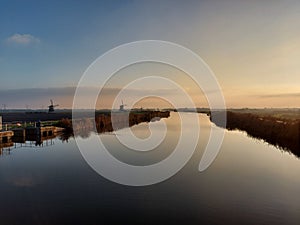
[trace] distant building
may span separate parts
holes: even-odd
[[[2,129],[2,116],[0,116],[0,132]]]

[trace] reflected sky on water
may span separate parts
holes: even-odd
[[[192,158],[184,168],[173,177],[161,183],[145,187],[132,187],[120,185],[107,180],[96,173],[89,167],[82,157],[73,138],[63,142],[59,138],[53,139],[53,144],[39,148],[24,147],[15,149],[11,148],[10,154],[3,154],[0,158],[0,224],[100,224],[300,224],[300,160],[293,155],[282,151],[261,141],[247,137],[246,133],[234,131],[226,131],[225,138],[220,152],[213,164],[203,172],[198,172],[198,166],[210,133],[211,125],[207,116],[200,113],[201,132],[199,142]],[[166,138],[158,148],[148,152],[137,152],[126,148],[120,144],[115,135],[126,135],[126,129],[131,129],[139,138],[146,138],[149,134],[148,124],[144,123],[112,133],[100,134],[101,139],[115,157],[125,162],[137,165],[147,165],[164,159],[171,153],[178,140],[180,128],[180,124],[176,113],[172,113],[170,118],[163,120],[167,123],[168,131]],[[91,134],[88,138],[90,145],[95,144],[98,134]],[[156,129],[154,124],[154,135],[161,135],[160,130]],[[195,127],[190,123],[191,131]],[[214,126],[211,129],[221,129]]]

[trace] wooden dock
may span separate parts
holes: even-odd
[[[48,126],[46,127],[29,127],[25,128],[25,132],[26,136],[31,135],[39,135],[45,137],[49,136],[53,136],[56,131],[56,127],[52,126]]]
[[[17,128],[10,131],[0,132],[0,137],[2,133],[3,138],[0,138],[0,144],[1,143],[7,143],[11,141],[15,143],[24,143],[27,141],[35,141],[39,143],[45,141],[43,140],[47,140],[55,138],[57,134],[58,133],[64,131],[62,130],[64,129],[53,126],[49,126],[45,127],[37,127]]]
[[[24,146],[29,143],[29,147],[36,146],[41,146],[45,143],[43,142],[46,141],[46,145],[49,145],[48,140],[51,140],[50,144],[52,144],[52,140],[56,137],[58,133],[61,133],[64,129],[59,127],[51,126],[46,126],[44,127],[35,127],[17,128],[7,131],[0,131],[0,155],[2,155],[3,151],[6,150],[10,151],[12,147],[16,148],[17,147],[16,143],[21,144],[21,147]]]
[[[14,144],[12,140],[13,136],[13,132],[11,131],[1,131],[0,134],[0,155],[2,155],[3,148],[4,149],[10,149]]]
[[[12,138],[14,134],[14,132],[12,131],[1,131],[0,134],[0,144],[2,144],[9,143]]]

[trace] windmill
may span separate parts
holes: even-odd
[[[51,105],[48,106],[49,110],[48,109],[48,113],[54,112],[54,108],[60,105],[55,105],[54,106],[53,101],[51,98],[50,101]]]
[[[119,111],[125,111],[124,106],[128,106],[122,102],[124,101],[123,100],[121,101],[122,103],[120,106]]]

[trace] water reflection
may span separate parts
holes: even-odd
[[[66,129],[62,132],[45,134],[47,135],[42,134],[39,136],[34,133],[29,134],[25,135],[15,135],[11,138],[0,142],[0,155],[9,154],[13,148],[30,147],[40,147],[53,145],[56,138],[62,142],[68,143],[70,138],[74,138],[74,133],[79,137],[86,139],[90,138],[94,133],[103,134],[115,134],[110,120],[110,115],[99,115],[95,118],[84,118],[80,119],[72,129]],[[129,123],[124,123],[125,120],[119,120],[121,121],[118,125],[118,129],[122,131],[123,135],[126,134],[128,127],[133,127],[135,128],[131,128],[135,135],[141,138],[145,138],[149,135],[149,131],[147,123],[152,122],[159,122],[161,117],[152,117],[148,115],[147,118],[141,114],[131,116]],[[292,148],[283,147],[270,139],[264,141],[280,150],[280,151],[287,152],[296,156],[299,158],[299,151],[298,144],[296,147]],[[176,113],[172,113],[172,123],[173,124],[169,123],[168,134],[171,133],[169,127],[174,128],[174,124],[178,125],[180,122],[173,118],[177,118]],[[253,138],[255,140],[262,139],[260,138],[248,133],[246,133],[249,138]],[[112,138],[111,142],[115,143],[117,138]],[[118,152],[123,147],[118,146]],[[166,114],[165,117],[169,117],[170,114]],[[142,122],[146,122],[144,127]],[[134,125],[136,125],[139,124],[141,125],[135,127]],[[157,133],[158,135],[160,131],[158,129]],[[287,144],[293,145],[292,142]],[[70,125],[73,126],[69,120]]]
[[[37,152],[35,142],[31,147],[22,147],[22,151],[14,151],[14,157],[2,157],[0,161],[0,195],[1,225],[20,224],[82,225],[89,224],[270,224],[274,225],[289,224],[300,224],[300,182],[299,178],[300,168],[299,160],[290,154],[282,154],[274,148],[254,139],[250,139],[243,133],[236,131],[227,131],[221,151],[212,166],[202,173],[198,172],[198,166],[210,134],[210,129],[221,129],[211,125],[208,118],[204,115],[199,115],[201,128],[199,143],[193,157],[181,171],[169,180],[156,185],[136,188],[119,185],[109,181],[95,173],[85,162],[76,146],[75,139],[59,135],[54,139],[55,145]],[[168,156],[174,148],[180,134],[180,125],[176,114],[172,114],[170,118],[164,120],[168,127],[167,141],[154,151],[150,151],[148,155],[131,151],[121,146],[112,133],[90,134],[86,139],[92,146],[94,139],[101,137],[104,143],[110,146],[111,153],[123,161],[136,165],[143,165],[156,162]],[[142,123],[138,125],[117,131],[117,135],[126,135],[126,129],[131,129],[142,138],[149,136],[148,123]],[[157,126],[153,126],[155,134],[159,135],[160,131]],[[195,126],[191,121],[189,125],[192,132]],[[82,131],[83,136],[87,135]]]
[[[54,144],[54,139],[58,138],[57,139],[67,143],[69,142],[69,139],[74,137],[74,133],[79,137],[86,139],[90,137],[91,135],[96,133],[100,134],[114,131],[111,120],[110,114],[101,114],[96,116],[96,118],[85,118],[77,119],[76,123],[72,126],[71,120],[63,119],[64,124],[67,124],[67,127],[63,130],[58,130],[54,127],[35,127],[21,128],[13,129],[13,134],[9,138],[1,139],[0,146],[0,156],[5,152],[9,154],[13,148],[32,147],[39,147],[50,146]],[[169,112],[151,111],[145,111],[147,112],[131,113],[121,113],[114,116],[117,120],[117,130],[136,125],[143,122],[155,122],[160,120],[160,116],[165,117],[169,117]],[[127,118],[129,118],[129,122],[126,122]]]
[[[38,134],[31,132],[33,133],[28,132],[25,136],[25,132],[24,129],[18,129],[18,131],[16,130],[14,136],[7,138],[6,139],[1,141],[0,146],[0,155],[9,155],[11,151],[11,150],[19,148],[28,148],[49,146],[54,145],[54,139],[61,136],[63,134],[61,133],[56,133],[50,132]],[[34,128],[35,130],[39,128]]]
[[[106,113],[96,114],[95,118],[76,118],[76,123],[72,124],[73,133],[83,138],[88,138],[92,133],[96,133],[100,134],[102,133],[111,132],[136,125],[144,122],[148,123],[158,121],[162,118],[167,118],[171,115],[169,111],[154,111],[148,110],[150,111],[136,111],[124,112]]]
[[[0,155],[5,155],[10,154],[10,151],[11,149],[14,145],[15,144],[11,141],[7,143],[0,143]]]
[[[245,113],[240,113],[228,111],[227,114],[227,121],[226,128],[230,130],[236,130],[246,131],[249,137],[259,139],[264,141],[284,151],[290,152],[300,158],[300,120],[297,120],[296,117],[292,119],[287,118],[287,119],[274,116],[266,116],[257,114]],[[218,126],[223,126],[218,120],[219,115],[217,111],[210,116],[214,116],[215,122]]]

